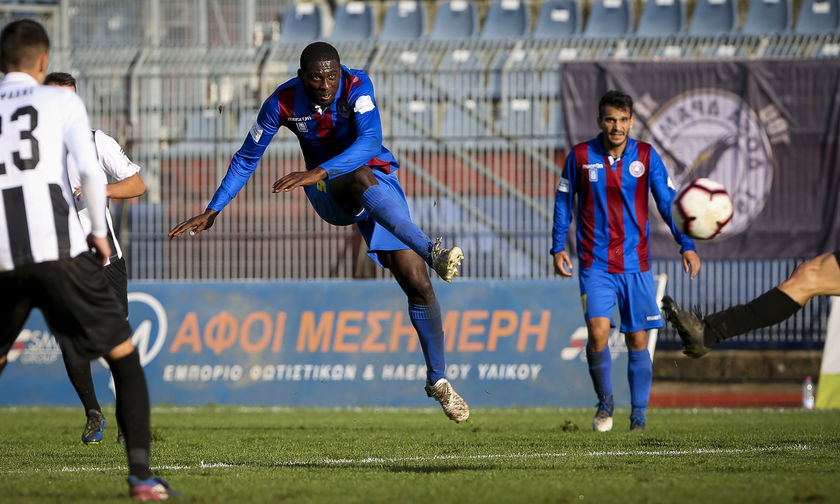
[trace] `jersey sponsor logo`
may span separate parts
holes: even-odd
[[[652,315],[646,316],[646,320],[649,321],[654,321],[659,320],[661,319],[661,315],[657,314],[656,315]]]
[[[760,110],[755,110],[739,96],[725,90],[709,88],[691,90],[676,96],[660,107],[654,103],[652,116],[647,121],[648,129],[640,136],[641,140],[651,143],[660,154],[679,187],[696,178],[706,177],[720,182],[726,187],[733,200],[735,211],[730,227],[720,239],[739,234],[762,212],[772,187],[774,158],[773,143],[783,142],[789,129],[787,123],[774,105],[770,104]]]
[[[584,164],[581,169],[588,171],[589,175],[589,181],[596,182],[600,179],[598,174],[599,170],[603,169],[604,165],[601,163],[595,163],[591,164]]]
[[[318,191],[326,193],[327,191],[326,187],[326,183],[324,180],[320,180],[316,183],[316,187]]]
[[[259,123],[255,121],[252,126],[250,130],[250,134],[255,143],[259,141],[264,131],[259,125]]]
[[[359,114],[363,114],[370,111],[374,110],[375,106],[372,99],[370,95],[363,95],[356,100],[354,108],[354,111]]]
[[[645,172],[645,166],[641,161],[636,160],[631,163],[629,167],[629,172],[634,178],[638,178],[642,176]]]

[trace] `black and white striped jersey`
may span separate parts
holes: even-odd
[[[95,147],[99,166],[105,174],[109,184],[122,181],[140,172],[140,167],[129,159],[122,148],[116,140],[100,130],[95,130],[93,134]],[[111,214],[106,208],[105,215],[109,240],[112,250],[112,257],[122,257],[122,252],[114,230]],[[85,234],[89,233],[91,229],[91,222],[86,205],[86,197],[74,198],[76,208]],[[80,187],[81,179],[74,159],[70,156],[67,162],[68,173],[71,188]]]
[[[102,209],[91,213],[92,234],[103,238],[107,231],[105,219],[105,176],[98,167],[88,118],[83,101],[71,90],[50,86],[41,86],[28,74],[10,71],[0,82],[0,271],[9,271],[23,265],[71,258],[89,250],[75,207],[67,173],[65,152],[69,152],[78,161],[81,185],[88,207]]]

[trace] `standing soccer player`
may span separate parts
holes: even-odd
[[[146,186],[139,173],[140,167],[131,161],[117,142],[101,130],[94,130],[93,135],[98,164],[107,176],[106,197],[123,199],[137,197],[145,193]],[[67,335],[56,335],[68,375],[82,403],[87,417],[86,425],[82,435],[82,441],[86,444],[97,444],[102,442],[106,421],[96,396],[91,374],[91,362],[75,352]],[[127,274],[125,260],[115,233],[110,212],[106,208],[105,217],[108,231],[107,235],[113,254],[106,262],[104,272],[110,287],[116,296],[123,315],[128,319]],[[67,160],[67,168],[71,186],[74,190],[74,202],[86,236],[91,230],[91,222],[86,204],[81,192],[80,177],[75,161],[72,157]],[[76,80],[70,73],[56,72],[46,75],[43,84],[66,88],[76,92]],[[117,438],[118,442],[124,442],[124,434],[119,429]]]
[[[601,134],[588,142],[576,145],[567,158],[556,194],[552,250],[556,274],[571,278],[573,265],[564,247],[573,212],[577,217],[577,246],[580,266],[579,281],[588,334],[586,354],[590,374],[598,400],[598,407],[593,422],[593,429],[603,432],[611,430],[614,405],[611,378],[611,357],[608,344],[612,313],[618,301],[621,319],[620,331],[624,333],[629,355],[628,372],[632,408],[630,422],[630,430],[646,430],[646,411],[652,379],[652,364],[648,348],[648,329],[663,327],[649,261],[648,192],[652,192],[660,215],[669,226],[675,240],[679,244],[685,270],[693,280],[699,272],[701,262],[691,239],[678,231],[671,219],[671,203],[676,193],[663,162],[651,145],[628,137],[633,124],[633,99],[620,91],[609,91],[600,99],[597,121]],[[573,194],[577,194],[577,207],[573,207]]]
[[[49,38],[41,25],[31,20],[19,20],[6,25],[0,34],[0,68],[6,74],[0,83],[0,290],[0,369],[5,366],[6,356],[33,307],[39,307],[53,333],[71,335],[74,351],[90,360],[104,355],[113,374],[116,389],[118,422],[125,428],[131,498],[160,499],[174,494],[162,479],[154,478],[149,466],[150,450],[149,396],[138,354],[130,339],[131,330],[108,285],[102,266],[111,253],[105,222],[105,176],[98,168],[88,117],[83,103],[75,94],[67,90],[42,85],[49,58]],[[86,238],[72,201],[72,192],[65,167],[66,149],[77,162],[81,186],[90,210],[91,232]]]
[[[301,52],[298,76],[281,85],[267,98],[241,148],[233,157],[227,173],[205,211],[175,226],[169,233],[170,238],[178,237],[188,230],[192,236],[212,227],[217,215],[238,193],[254,171],[267,146],[281,126],[289,128],[298,138],[306,164],[306,170],[286,174],[273,184],[273,193],[288,192],[302,186],[317,215],[331,224],[341,226],[356,224],[364,237],[372,259],[390,270],[407,296],[410,319],[419,336],[427,367],[426,395],[437,400],[448,417],[457,422],[469,419],[469,408],[445,377],[444,342],[441,314],[426,266],[430,266],[444,281],[451,282],[464,256],[460,248],[443,249],[439,239],[434,242],[412,222],[403,190],[394,172],[399,166],[393,155],[382,144],[381,124],[371,81],[364,72],[342,66],[336,48],[324,42],[314,42]]]

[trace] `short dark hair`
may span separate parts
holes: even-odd
[[[72,86],[74,89],[77,86],[75,78],[71,74],[64,72],[53,72],[45,76],[43,85]]]
[[[48,51],[50,46],[49,37],[41,24],[31,19],[22,19],[10,23],[4,27],[0,35],[0,69],[4,72],[14,71],[33,64],[42,53]]]
[[[340,65],[340,58],[338,52],[335,47],[325,42],[314,42],[304,48],[300,56],[300,68],[305,69],[310,63],[324,61],[337,61]]]
[[[599,118],[604,117],[604,110],[606,106],[610,106],[620,110],[629,110],[631,117],[633,113],[633,101],[632,97],[618,90],[610,90],[602,96],[599,102],[598,110]]]

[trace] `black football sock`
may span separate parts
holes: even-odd
[[[116,393],[116,406],[117,420],[125,435],[130,474],[145,480],[153,476],[150,467],[150,405],[148,391],[146,382],[137,351],[132,353],[118,360],[108,362],[114,378]]]
[[[710,315],[704,318],[705,331],[704,342],[706,346],[713,346],[724,340],[747,332],[752,330],[769,326],[779,323],[790,317],[801,308],[799,304],[782,291],[776,287],[756,298],[744,305],[738,305]]]
[[[91,410],[95,410],[101,412],[101,408],[96,396],[91,374],[90,361],[80,358],[72,350],[62,354],[66,370],[71,383],[80,399],[84,407],[86,414]]]

